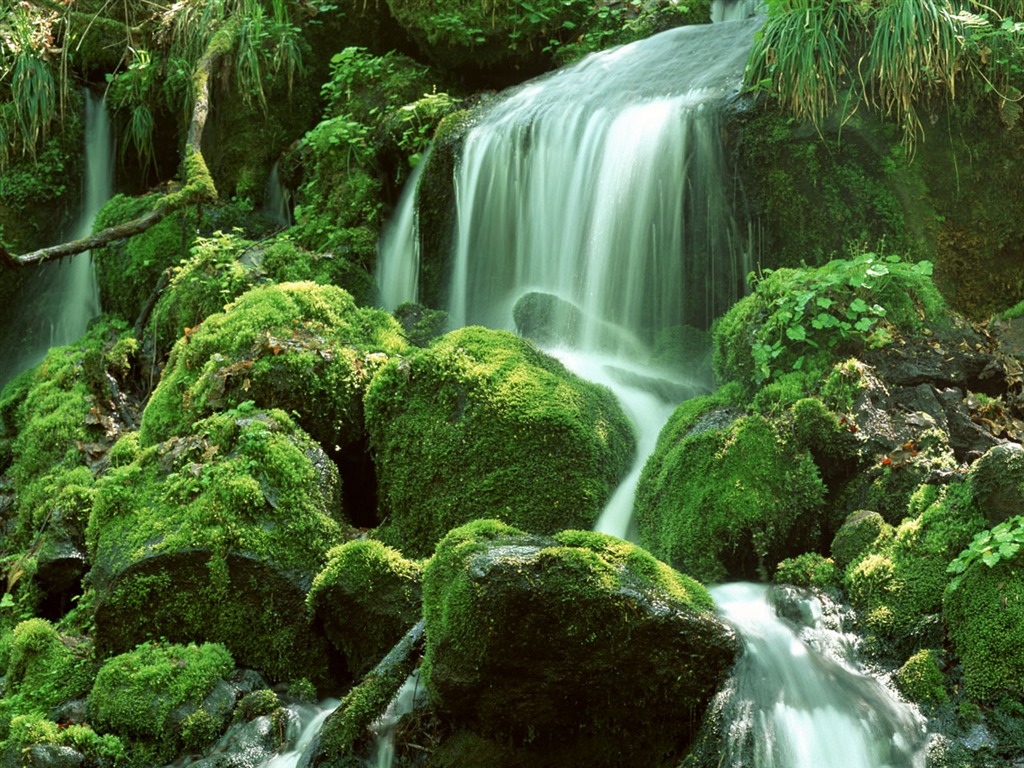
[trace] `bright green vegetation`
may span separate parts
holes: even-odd
[[[967,480],[944,487],[934,501],[917,514],[909,516],[893,529],[883,525],[878,536],[862,554],[847,566],[844,579],[851,600],[858,609],[866,627],[882,645],[904,659],[921,648],[933,645],[942,635],[940,618],[944,591],[952,579],[947,567],[985,522],[973,498],[971,482]],[[953,634],[959,631],[949,621]]]
[[[258,411],[249,403],[197,423],[190,435],[144,449],[133,462],[113,469],[100,483],[88,528],[88,545],[93,564],[90,579],[97,591],[96,639],[103,652],[125,651],[143,640],[162,638],[177,642],[202,639],[223,643],[241,664],[253,666],[274,680],[306,675],[320,682],[328,676],[326,642],[311,630],[303,607],[309,582],[324,566],[328,550],[342,540],[337,472],[315,444],[282,411]]]
[[[710,695],[733,660],[734,647],[712,618],[713,604],[704,586],[675,571],[635,545],[590,531],[562,531],[551,537],[531,536],[496,520],[478,520],[453,530],[442,540],[424,572],[425,658],[420,670],[434,707],[452,723],[504,744],[521,748],[525,765],[532,750],[553,765],[655,765],[687,744]],[[670,671],[662,668],[660,658],[676,658]],[[573,740],[564,739],[566,727],[576,728]]]
[[[944,687],[944,679],[941,668],[941,653],[934,649],[922,649],[909,658],[896,674],[895,679],[900,690],[907,698],[922,705],[934,707],[944,705],[948,700],[948,695]]]
[[[227,306],[224,312],[211,316],[176,343],[160,383],[144,411],[139,439],[148,446],[172,436],[189,434],[195,420],[252,399],[259,407],[278,407],[291,412],[301,426],[328,450],[336,450],[363,439],[363,393],[374,371],[405,347],[396,320],[382,311],[357,306],[349,294],[337,287],[302,282],[256,287]]]
[[[382,367],[371,382],[365,400],[367,429],[376,464],[382,518],[387,518],[377,533],[382,540],[413,556],[425,556],[449,529],[478,517],[496,517],[544,534],[570,527],[590,527],[631,460],[635,443],[628,423],[609,391],[579,379],[554,359],[510,333],[471,327],[447,334],[429,347]]]
[[[754,292],[737,303],[717,324],[714,331],[714,368],[720,381],[738,381],[746,387],[755,387],[790,372],[803,372],[811,381],[818,380],[840,359],[868,347],[879,347],[920,329],[924,322],[939,322],[946,305],[930,279],[932,268],[928,261],[910,265],[896,258],[867,253],[848,260],[835,260],[820,268],[775,270],[755,279]]]
[[[893,531],[879,513],[869,510],[856,510],[848,516],[832,540],[830,551],[833,559],[838,567],[844,570],[852,563],[860,558],[879,537],[891,538]]]
[[[826,590],[835,589],[840,585],[841,573],[837,568],[834,561],[817,553],[811,552],[782,560],[778,565],[773,578],[774,582],[780,584],[790,584],[796,586]]]
[[[306,601],[316,622],[323,625],[325,634],[344,655],[350,670],[356,676],[364,674],[377,663],[420,618],[420,582],[422,575],[422,564],[402,558],[401,553],[374,540],[357,540],[336,547],[329,552],[327,566],[316,576]]]
[[[294,230],[287,230],[269,241],[263,241],[248,253],[265,279],[276,283],[309,281],[324,285],[329,284],[340,286],[352,295],[359,304],[367,305],[373,293],[374,287],[370,273],[354,261],[330,252],[323,253],[305,248],[297,240]]]
[[[767,577],[781,560],[812,550],[826,528],[822,513],[825,487],[810,451],[802,447],[783,421],[771,421],[760,415],[744,416],[735,411],[723,410],[718,395],[683,403],[663,429],[655,449],[644,468],[637,488],[636,509],[641,541],[652,553],[684,572],[706,582],[732,578]]]
[[[213,643],[178,645],[162,643],[143,643],[132,651],[110,658],[100,669],[88,698],[89,720],[101,730],[115,734],[127,742],[145,742],[134,746],[142,751],[135,759],[170,761],[182,748],[193,750],[207,746],[227,723],[234,700],[215,702],[204,701],[217,685],[235,669],[232,656],[223,646]]]
[[[769,17],[752,50],[747,82],[771,94],[789,114],[820,126],[830,114],[844,120],[859,107],[869,106],[892,118],[903,131],[904,140],[911,144],[925,133],[921,113],[941,98],[951,100],[964,71],[969,72],[976,91],[968,95],[978,97],[985,89],[994,92],[1006,119],[1012,124],[1020,115],[1018,88],[1024,57],[1018,22],[1019,6],[1013,3],[969,4],[962,8],[941,0],[885,0],[855,5],[829,0],[813,3],[774,0],[768,4]]]
[[[9,725],[12,716],[27,714],[44,714],[57,704],[87,692],[91,686],[94,673],[91,644],[84,639],[61,635],[53,624],[41,618],[33,618],[20,623],[14,628],[11,638],[5,679],[6,684],[2,706],[4,725]]]

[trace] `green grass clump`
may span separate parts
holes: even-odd
[[[382,518],[387,517],[378,534],[382,540],[413,556],[425,556],[448,530],[475,518],[494,517],[540,532],[553,532],[569,527],[590,527],[632,458],[635,443],[628,423],[610,392],[577,377],[552,358],[510,333],[471,327],[451,333],[402,360],[394,360],[378,372],[368,389],[365,402],[370,443],[376,462]]]
[[[224,312],[213,315],[175,344],[162,379],[144,411],[140,432],[141,444],[151,445],[173,436],[187,435],[195,422],[212,413],[252,400],[260,407],[280,408],[294,414],[299,424],[328,450],[345,447],[363,438],[363,393],[373,372],[390,357],[406,348],[397,322],[383,311],[358,307],[348,293],[334,286],[321,286],[310,283],[288,283],[254,288],[227,306]]]
[[[681,406],[682,416],[674,416],[666,425],[638,483],[636,505],[641,541],[654,555],[702,581],[719,581],[726,577],[765,578],[782,559],[812,550],[821,531],[825,488],[811,454],[800,449],[780,425],[758,415],[709,422],[704,426],[690,414],[704,406],[692,403]]]

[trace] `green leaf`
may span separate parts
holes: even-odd
[[[857,297],[850,303],[850,310],[858,314],[862,314],[869,309],[869,305],[861,298]]]
[[[854,325],[855,329],[863,333],[869,332],[876,322],[873,318],[864,317],[857,321]]]
[[[827,297],[823,296],[819,296],[816,300],[817,306],[824,309],[828,309],[836,303],[835,301]]]
[[[889,269],[883,264],[874,264],[866,270],[866,274],[872,277],[881,277],[889,274]]]
[[[989,551],[982,554],[982,561],[990,568],[997,564],[1001,558],[997,552],[993,551]]]
[[[796,326],[791,326],[786,329],[786,334],[789,339],[796,341],[802,341],[806,340],[807,336],[805,328],[801,325],[794,325]]]
[[[999,554],[1002,559],[1010,559],[1016,554],[1020,547],[1020,543],[1016,542],[1007,542],[1000,545],[999,550]]]

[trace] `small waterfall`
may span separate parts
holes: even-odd
[[[429,146],[421,160],[411,173],[404,187],[393,215],[384,229],[378,247],[376,282],[379,292],[378,305],[392,312],[403,302],[415,302],[418,298],[418,284],[420,260],[420,248],[416,204],[416,195],[420,176],[427,163],[431,151]]]
[[[924,768],[926,735],[922,718],[913,707],[901,702],[875,678],[862,672],[853,659],[853,645],[840,633],[826,629],[821,622],[821,604],[813,598],[798,601],[793,607],[804,613],[809,625],[799,632],[792,623],[779,618],[768,599],[766,585],[728,584],[712,588],[712,595],[725,619],[736,627],[746,650],[737,665],[735,699],[724,715],[730,720],[728,759],[721,765],[770,768]]]
[[[612,387],[635,424],[640,450],[634,468],[601,517],[598,530],[623,537],[629,533],[635,483],[665,421],[677,402],[708,390],[711,381],[697,368],[668,370],[652,363],[652,350],[662,334],[687,325],[705,329],[740,297],[751,265],[751,236],[734,203],[723,139],[722,107],[737,93],[758,20],[677,28],[632,44],[587,57],[578,64],[518,87],[483,116],[467,135],[456,173],[456,227],[449,310],[453,326],[475,324],[508,329],[530,323],[529,304],[548,306],[543,340],[527,332],[579,374]]]
[[[264,190],[264,197],[263,212],[281,227],[291,227],[294,223],[291,202],[291,191],[282,183],[280,175],[280,160],[276,160],[270,170]]]
[[[341,703],[335,699],[329,699],[314,707],[308,707],[299,713],[299,729],[298,736],[293,745],[288,751],[277,755],[259,764],[258,768],[296,768],[300,763],[306,751],[319,733],[324,723]]]
[[[410,713],[426,696],[425,690],[419,685],[418,670],[415,670],[406,680],[392,699],[384,713],[371,727],[375,737],[374,756],[369,768],[392,768],[395,754],[395,730],[402,717]]]
[[[14,313],[21,335],[12,345],[15,350],[0,373],[0,383],[39,362],[50,347],[68,344],[77,340],[85,333],[89,321],[100,313],[99,293],[89,251],[67,259],[30,268],[32,272],[24,278],[19,297],[24,306]],[[71,234],[75,240],[90,235],[96,215],[113,194],[113,177],[116,158],[112,128],[103,99],[86,88],[84,92],[85,104],[84,159],[85,165],[81,212]]]

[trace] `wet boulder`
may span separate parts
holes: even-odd
[[[363,675],[379,661],[420,618],[422,564],[404,558],[398,551],[375,540],[357,540],[336,547],[329,552],[327,565],[315,578],[307,600],[315,621],[322,626],[327,637],[345,657],[349,668],[355,677]]]
[[[208,641],[223,643],[239,662],[278,680],[305,676],[321,684],[331,678],[334,655],[325,639],[311,630],[304,602],[313,577],[324,567],[328,550],[341,542],[344,524],[337,471],[320,448],[281,411],[260,411],[248,404],[198,423],[193,434],[146,448],[130,463],[115,468],[102,480],[89,523],[88,542],[93,565],[88,578],[96,591],[96,641],[103,654],[123,652],[150,638],[165,638],[171,642]]]
[[[702,585],[659,562],[640,548],[616,538],[592,532],[564,531],[551,537],[528,535],[494,520],[479,520],[448,533],[423,575],[427,646],[422,670],[432,707],[453,727],[495,744],[513,745],[522,765],[638,766],[676,764],[692,740],[708,702],[725,679],[739,649],[733,632],[715,617],[710,596]]]
[[[382,524],[377,537],[411,556],[425,556],[450,528],[480,517],[496,517],[546,534],[569,527],[590,528],[632,459],[635,443],[628,421],[609,390],[580,379],[554,359],[511,333],[471,327],[447,334],[430,347],[384,366],[373,379],[365,399],[367,426],[376,466]]]
[[[339,288],[308,283],[288,283],[254,288],[186,334],[174,347],[163,376],[143,415],[140,433],[142,445],[151,445],[171,437],[188,434],[194,421],[249,400],[262,407],[279,408],[293,414],[300,425],[327,450],[342,450],[364,439],[362,396],[373,372],[405,347],[397,321],[382,311],[358,307],[349,294]]]

